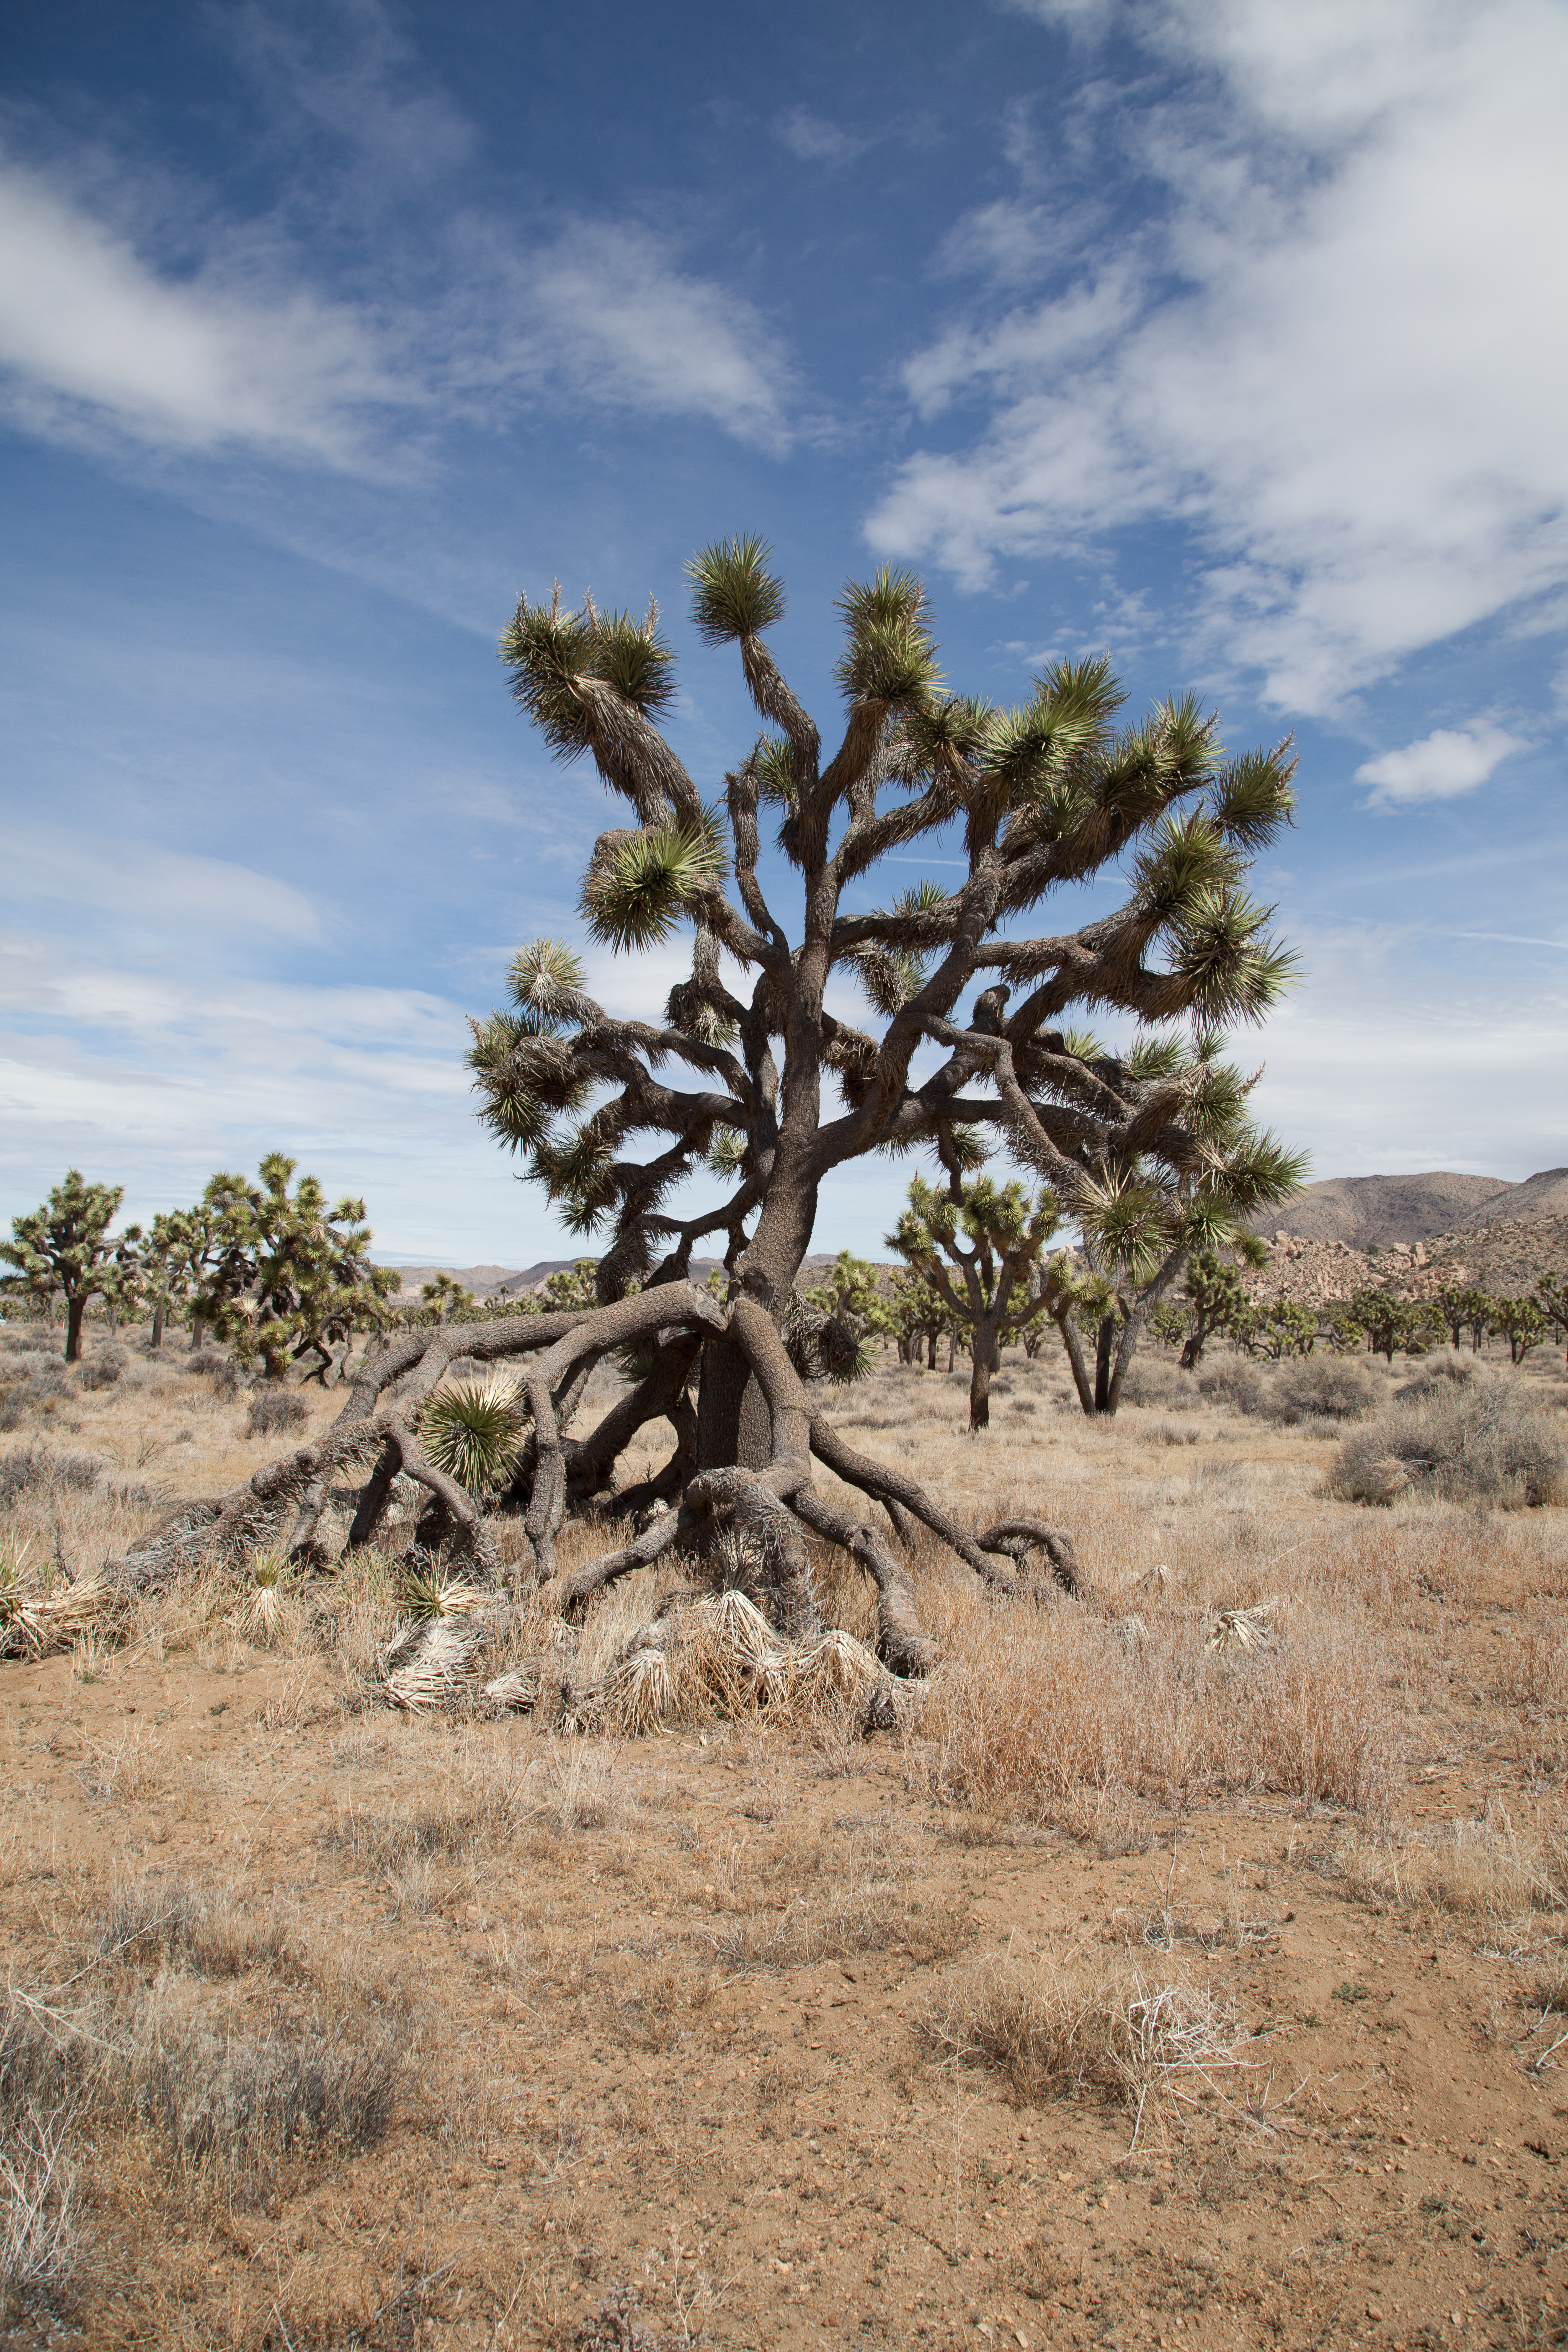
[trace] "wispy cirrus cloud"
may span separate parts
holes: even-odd
[[[229,937],[239,931],[279,940],[310,941],[321,935],[321,913],[312,898],[289,882],[235,862],[173,851],[141,842],[23,828],[7,830],[5,896],[16,906],[55,903],[109,916],[119,932],[214,923]]]
[[[355,466],[365,445],[370,413],[419,404],[424,389],[398,366],[374,320],[349,305],[325,299],[304,286],[245,284],[215,268],[182,278],[155,267],[121,231],[37,173],[10,161],[0,165],[0,368],[13,420],[47,436],[75,437],[96,424],[143,442],[205,452],[241,446],[337,467]]]
[[[1568,459],[1557,388],[1568,376],[1568,253],[1553,227],[1568,205],[1568,163],[1556,94],[1568,69],[1568,16],[1550,0],[1334,0],[1297,11],[1259,0],[1169,0],[1133,10],[1026,0],[1026,12],[1082,34],[1113,24],[1142,51],[1120,85],[1094,82],[1079,102],[1153,186],[1156,200],[1113,233],[1102,219],[1065,254],[1056,212],[1039,191],[959,224],[944,257],[973,268],[988,290],[906,365],[910,402],[944,432],[900,467],[868,527],[887,552],[933,555],[972,585],[990,581],[995,562],[1152,520],[1184,525],[1198,544],[1203,616],[1231,654],[1261,670],[1273,700],[1326,712],[1406,656],[1568,578]],[[1008,300],[1034,259],[1048,282],[1041,299]],[[1068,165],[1061,206],[1088,201]]]
[[[836,165],[855,160],[874,143],[869,138],[847,131],[842,127],[805,107],[797,105],[777,118],[773,126],[775,138],[799,161]]]
[[[242,223],[204,192],[140,184],[132,162],[116,175],[102,156],[0,153],[0,413],[39,436],[216,458],[238,455],[355,475],[406,469],[452,424],[502,428],[530,405],[561,404],[707,420],[742,442],[776,452],[788,443],[794,373],[782,340],[746,296],[695,266],[681,237],[636,218],[569,215],[537,224],[477,207],[462,173],[467,126],[439,94],[393,91],[374,8],[359,12],[371,54],[340,60],[316,82],[253,11],[243,49],[267,65],[275,110],[301,109],[316,150],[286,183],[271,215]],[[405,200],[412,178],[425,210],[384,240],[364,231]]]

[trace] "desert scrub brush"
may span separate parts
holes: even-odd
[[[239,1611],[239,1631],[258,1647],[269,1647],[277,1638],[281,1625],[286,1586],[286,1563],[277,1553],[260,1552],[252,1564],[251,1580]]]

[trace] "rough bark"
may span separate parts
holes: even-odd
[[[753,1596],[782,1636],[807,1642],[822,1631],[806,1535],[840,1546],[875,1582],[883,1664],[900,1676],[928,1673],[936,1650],[921,1625],[912,1569],[875,1526],[813,1487],[813,1455],[885,1509],[900,1545],[922,1524],[1000,1594],[1032,1591],[1018,1570],[1033,1549],[1043,1549],[1064,1589],[1083,1591],[1068,1539],[1035,1521],[1009,1521],[975,1538],[931,1500],[915,1480],[854,1453],[815,1411],[779,1331],[767,1283],[755,1277],[725,1305],[687,1282],[666,1282],[597,1308],[404,1332],[366,1358],[336,1421],[319,1439],[265,1466],[240,1488],[171,1513],[111,1570],[119,1590],[148,1588],[197,1559],[239,1557],[289,1524],[288,1556],[307,1567],[320,1562],[321,1525],[331,1492],[357,1474],[360,1482],[350,1544],[373,1542],[400,1471],[425,1488],[443,1515],[446,1547],[469,1581],[498,1585],[500,1573],[490,1528],[478,1502],[426,1457],[416,1431],[421,1405],[453,1362],[521,1360],[532,1426],[531,1476],[522,1519],[530,1553],[515,1572],[513,1601],[526,1581],[540,1584],[548,1606],[574,1616],[611,1582],[676,1550],[701,1556],[722,1528],[732,1529]],[[699,1422],[688,1397],[702,1355],[721,1348],[736,1368],[759,1461],[702,1464],[693,1457]],[[568,1507],[593,1496],[623,1511],[652,1500],[657,1488],[668,1505],[626,1543],[563,1574],[555,1547]],[[589,1370],[609,1350],[653,1341],[656,1360],[647,1375],[581,1440],[564,1433]],[[663,1418],[678,1429],[677,1451],[656,1477],[618,1496],[611,1486],[615,1464],[643,1425]]]

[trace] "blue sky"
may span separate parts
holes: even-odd
[[[521,940],[574,929],[577,873],[610,809],[589,772],[552,768],[509,702],[494,645],[520,589],[663,606],[682,661],[675,742],[708,790],[755,731],[731,657],[697,646],[686,625],[680,565],[699,542],[737,530],[771,537],[792,598],[776,648],[830,733],[833,594],[887,556],[926,570],[953,684],[1016,699],[1042,654],[1110,646],[1137,703],[1191,683],[1219,704],[1231,744],[1297,734],[1300,822],[1258,877],[1304,957],[1305,983],[1256,1044],[1263,1112],[1326,1175],[1451,1166],[1515,1178],[1568,1159],[1563,740],[1568,707],[1567,9],[1547,0],[1018,0],[1018,5],[538,5],[26,0],[8,11],[0,65],[0,450],[5,501],[0,1214],[30,1206],[69,1161],[125,1184],[132,1214],[191,1198],[210,1171],[285,1147],[334,1188],[364,1192],[384,1252],[521,1264],[564,1244],[473,1119],[460,1055]],[[818,1240],[871,1245],[893,1216],[900,1177],[878,1165],[825,1197]],[[673,974],[595,958],[610,1001],[645,1006]]]

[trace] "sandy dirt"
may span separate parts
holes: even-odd
[[[133,1627],[124,1645],[0,1665],[0,1906],[11,2000],[6,2053],[76,2040],[74,2275],[10,2303],[5,2344],[305,2347],[1542,2345],[1568,2342],[1568,2015],[1557,1808],[1568,1685],[1561,1670],[1568,1514],[1367,1513],[1321,1499],[1322,1437],[1245,1424],[1216,1407],[1194,1438],[1149,1409],[1092,1433],[1068,1413],[1058,1378],[1020,1364],[991,1440],[959,1435],[960,1385],[931,1381],[842,1412],[858,1444],[925,1454],[954,1503],[1043,1493],[1129,1615],[1152,1554],[1205,1606],[1258,1600],[1314,1556],[1378,1538],[1382,1568],[1321,1573],[1313,1601],[1377,1641],[1387,1780],[1376,1812],[1264,1783],[1205,1793],[1190,1770],[1047,1803],[1015,1788],[979,1802],[928,1718],[864,1738],[844,1723],[698,1725],[637,1741],[568,1738],[536,1724],[394,1716],[319,1638],[259,1649],[210,1590]],[[1044,2078],[974,2028],[976,1990],[1010,1968],[1058,1982],[1181,1985],[1219,2021],[1194,2063],[1131,2094]],[[264,2050],[332,2052],[386,2083],[353,2126],[303,2128],[287,2148],[196,2129],[201,2071]],[[257,1455],[236,1437],[238,1405],[155,1370],[143,1395],[68,1401],[70,1439],[123,1471],[202,1391],[180,1476]],[[113,1533],[65,1495],[62,1541]],[[981,1637],[954,1615],[953,1655]]]

